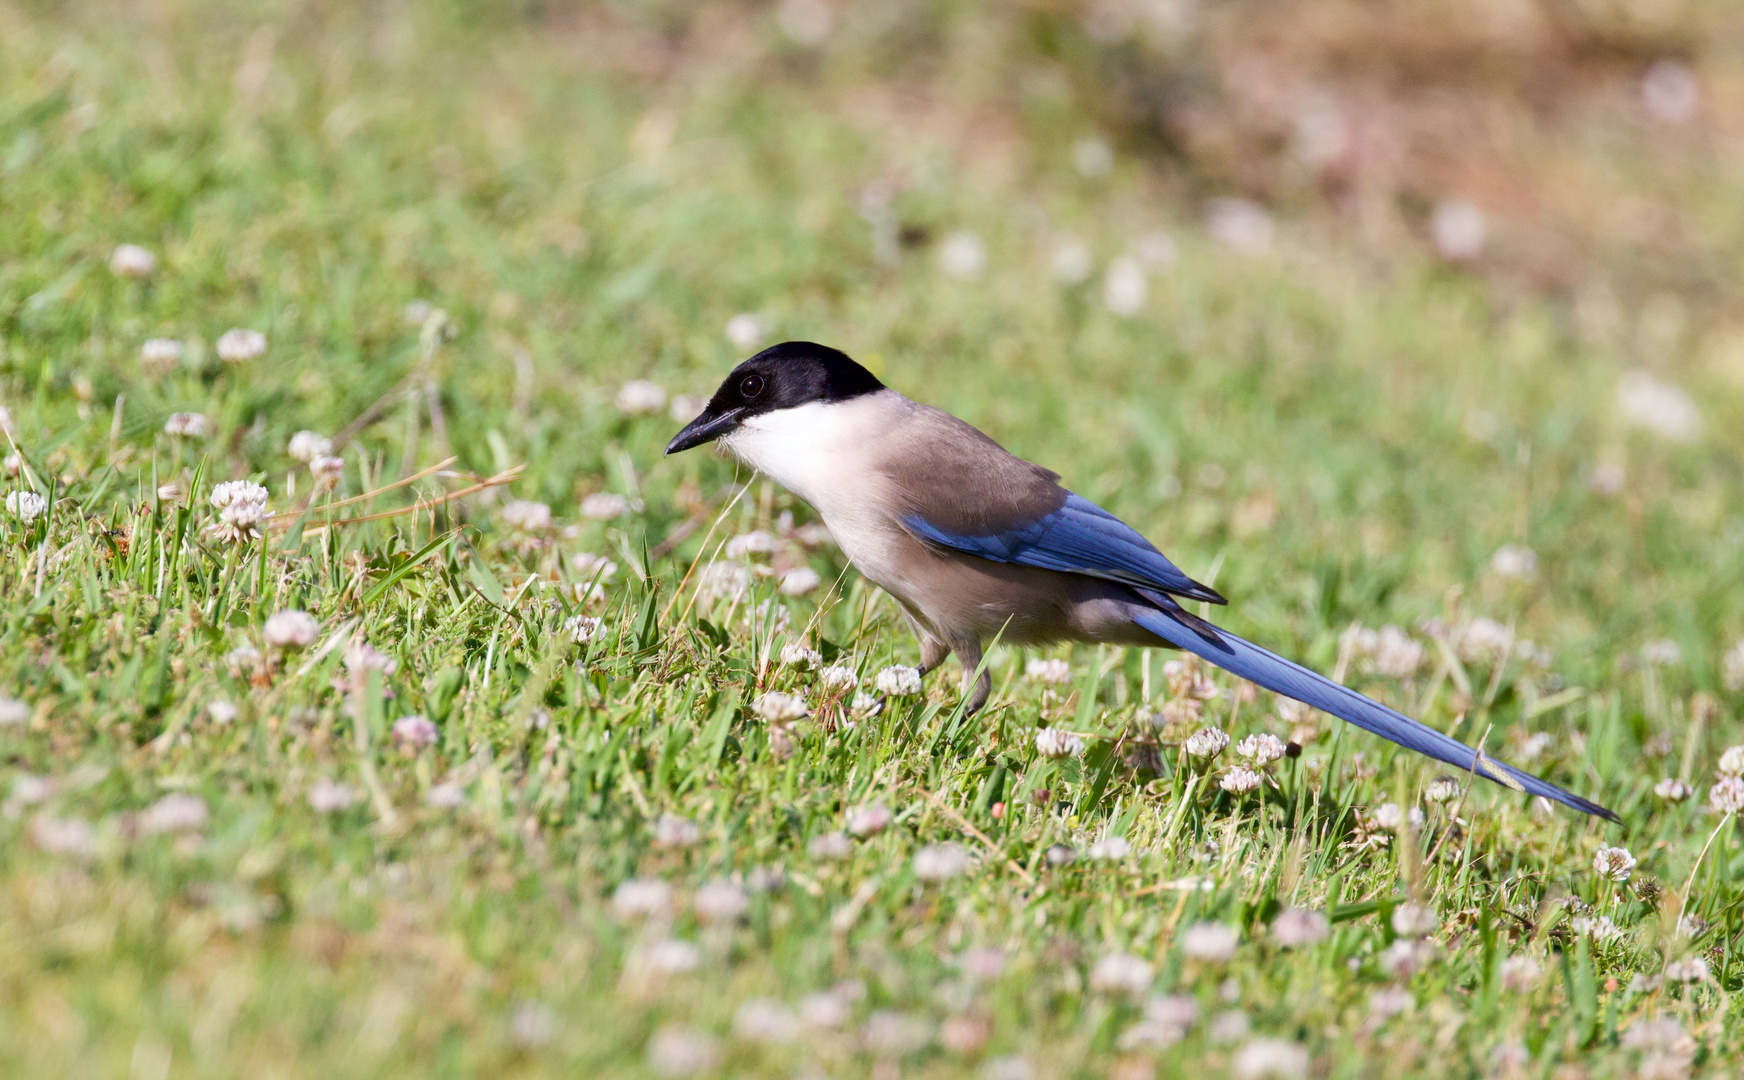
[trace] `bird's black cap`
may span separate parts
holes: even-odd
[[[816,402],[840,402],[885,388],[871,372],[838,350],[812,342],[788,341],[771,347],[740,363],[724,381],[701,414],[674,437],[666,449],[667,455],[680,452],[724,436],[750,417]]]

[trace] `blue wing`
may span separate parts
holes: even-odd
[[[1032,522],[989,535],[963,535],[942,529],[915,513],[903,518],[905,526],[921,540],[946,548],[993,561],[1085,575],[1187,598],[1221,604],[1227,601],[1211,588],[1191,579],[1136,531],[1105,510],[1076,494],[1069,494],[1062,506]]]
[[[1586,813],[1617,821],[1616,815],[1603,807],[1509,765],[1477,753],[1474,749],[1329,679],[1199,619],[1171,604],[1159,610],[1135,615],[1133,621],[1174,646],[1193,653],[1230,672],[1266,688],[1322,710],[1395,743],[1468,772],[1473,772],[1509,787],[1547,798]]]

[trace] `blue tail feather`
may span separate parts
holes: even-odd
[[[1579,811],[1614,821],[1619,820],[1611,811],[1523,771],[1482,754],[1481,759],[1472,748],[1333,681],[1197,618],[1170,603],[1168,607],[1133,614],[1133,621],[1165,641],[1263,687],[1329,713],[1395,743],[1468,772],[1474,772],[1506,786],[1556,801]]]

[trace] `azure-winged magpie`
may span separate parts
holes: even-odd
[[[984,704],[991,688],[987,672],[976,677],[984,643],[994,637],[1018,645],[1065,640],[1183,649],[1272,691],[1311,705],[1410,749],[1509,786],[1614,820],[1610,811],[1465,745],[1345,687],[1211,624],[1181,607],[1181,600],[1226,603],[1214,589],[1193,580],[1133,529],[1098,506],[1060,486],[1057,474],[1014,456],[969,423],[895,392],[839,350],[795,340],[766,349],[735,367],[698,417],[670,441],[668,455],[712,441],[811,504],[855,567],[896,599],[920,639],[923,674],[957,653],[971,712]]]

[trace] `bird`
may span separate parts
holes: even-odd
[[[807,341],[786,341],[763,350],[734,367],[704,408],[665,448],[668,456],[709,443],[809,503],[853,566],[895,600],[919,642],[922,677],[955,653],[961,665],[965,713],[976,713],[988,699],[992,681],[981,660],[990,640],[1021,646],[1070,641],[1183,650],[1278,694],[1320,709],[1392,742],[1503,785],[1615,822],[1610,810],[1511,766],[1210,622],[1182,606],[1186,602],[1226,605],[1225,596],[1190,577],[1134,529],[1101,507],[1062,486],[1059,474],[1013,455],[974,425],[901,394],[838,349]]]

